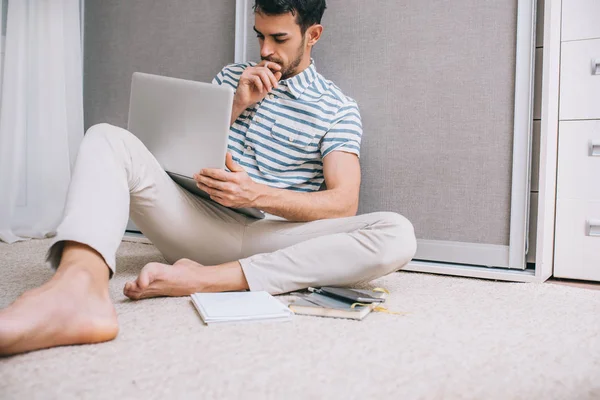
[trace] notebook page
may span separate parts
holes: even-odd
[[[283,304],[266,292],[231,292],[229,293],[197,293],[193,295],[195,299],[200,305],[208,319],[237,318],[248,318],[272,315],[285,315],[290,312]]]

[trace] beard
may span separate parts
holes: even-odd
[[[283,67],[281,68],[282,75],[281,80],[285,80],[297,74],[297,69],[301,62],[304,57],[304,39],[303,42],[299,48],[296,56],[293,61],[288,64],[289,65],[284,65],[282,61],[278,59],[274,58],[261,58],[261,59],[278,64]]]

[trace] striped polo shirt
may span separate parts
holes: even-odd
[[[242,166],[255,182],[265,184],[272,187],[303,192],[311,192],[319,190],[324,180],[322,159],[335,150],[360,155],[362,127],[358,105],[354,100],[344,95],[338,87],[317,72],[313,60],[311,65],[300,73],[290,78],[279,82],[279,87],[258,103],[245,110],[231,126],[228,147],[235,161]],[[230,85],[235,91],[244,69],[258,64],[250,61],[250,63],[227,65],[213,80],[213,84]]]

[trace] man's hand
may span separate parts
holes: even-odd
[[[280,72],[282,67],[276,63],[267,61],[263,61],[255,67],[247,67],[244,71],[239,81],[234,100],[234,104],[238,106],[243,110],[259,102],[274,88],[278,88],[278,82],[283,74]]]
[[[261,185],[253,181],[241,166],[234,162],[230,153],[226,154],[226,165],[230,172],[220,169],[205,169],[194,175],[198,188],[209,194],[211,199],[226,207],[237,208],[253,207],[254,203],[260,194]]]

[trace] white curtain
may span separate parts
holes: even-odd
[[[80,17],[80,0],[8,0],[2,81],[0,91],[0,240],[10,243],[31,238],[42,238],[52,236],[62,217],[72,167],[83,133],[82,56],[82,33]]]

